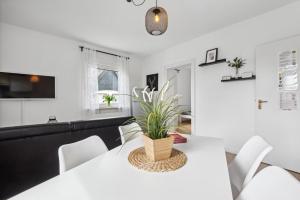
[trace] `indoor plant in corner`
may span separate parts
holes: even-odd
[[[133,120],[138,123],[142,129],[144,134],[143,136],[144,142],[145,151],[148,158],[152,161],[156,161],[168,159],[171,155],[173,144],[173,138],[167,134],[175,127],[172,125],[172,121],[177,119],[177,118],[181,112],[180,106],[178,106],[178,95],[168,96],[166,94],[168,90],[169,82],[167,82],[160,91],[156,94],[154,94],[154,90],[147,92],[148,86],[142,92],[142,98],[140,98],[135,91],[135,87],[133,90],[134,96],[139,103],[144,113]]]

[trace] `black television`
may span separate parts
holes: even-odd
[[[0,72],[0,99],[24,98],[55,98],[55,77],[51,76],[47,76],[28,74],[10,73],[4,72]]]

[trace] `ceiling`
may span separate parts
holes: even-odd
[[[158,4],[167,10],[169,17],[169,27],[166,33],[161,36],[151,36],[146,32],[144,23],[146,10],[155,5],[155,0],[146,0],[145,4],[137,8],[125,0],[0,0],[0,21],[11,24],[78,40],[87,42],[122,51],[143,55],[148,55],[204,34],[247,19],[296,1],[298,0],[159,0]]]

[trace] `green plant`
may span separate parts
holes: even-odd
[[[107,103],[108,106],[110,106],[112,101],[116,101],[116,97],[114,95],[104,94],[103,97],[103,103]]]
[[[160,139],[168,137],[168,132],[177,127],[173,125],[172,122],[174,120],[179,116],[182,111],[180,106],[178,104],[178,95],[166,96],[168,90],[169,82],[167,82],[160,91],[156,94],[154,94],[153,89],[150,93],[146,92],[147,86],[143,92],[143,98],[139,98],[136,94],[135,98],[139,103],[143,111],[143,114],[135,117],[132,121],[137,122],[142,129],[145,135],[154,140],[156,139]]]
[[[239,58],[237,57],[235,58],[231,61],[227,61],[228,66],[231,67],[235,68],[236,72],[236,75],[238,75],[238,70],[243,66],[246,64],[245,61],[245,59]]]

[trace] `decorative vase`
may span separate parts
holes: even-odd
[[[149,159],[154,162],[154,161],[158,161],[163,160],[170,158],[172,152],[173,142],[173,137],[170,136],[166,138],[158,139],[154,140],[145,135],[144,136],[144,145],[146,154]]]
[[[237,79],[239,76],[239,68],[235,68],[235,78]]]

